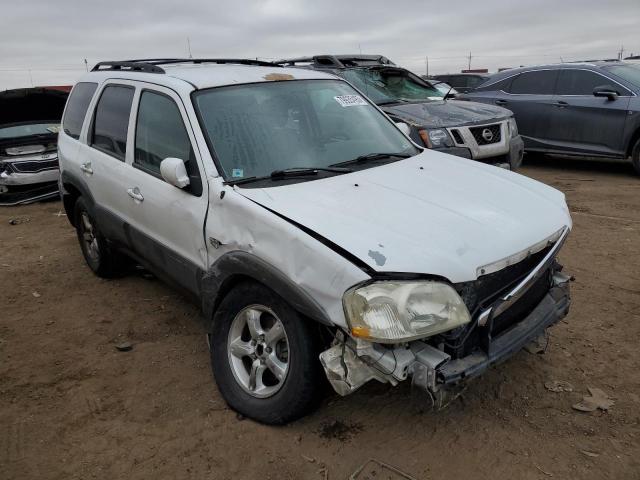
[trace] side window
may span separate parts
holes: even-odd
[[[512,76],[496,82],[494,82],[490,79],[486,80],[486,83],[478,87],[476,91],[499,91],[501,90],[508,93],[510,92],[511,84],[514,77]]]
[[[592,95],[595,87],[614,83],[606,78],[592,71],[567,69],[561,71],[558,83],[557,92],[558,95]]]
[[[190,179],[190,187],[186,189],[198,196],[202,189],[198,168],[190,140],[178,107],[171,98],[163,94],[146,90],[142,92],[139,102],[135,136],[134,166],[155,176],[160,177],[160,163],[166,158],[172,157],[183,160]]]
[[[515,94],[551,95],[554,93],[556,81],[558,74],[558,70],[541,70],[537,71],[533,71],[525,72],[513,79],[511,86],[510,93]]]
[[[134,92],[134,87],[116,85],[105,87],[98,102],[95,113],[93,127],[93,133],[91,143],[92,146],[121,160],[124,161],[125,157],[129,118],[131,109]]]
[[[76,84],[68,100],[66,109],[63,120],[63,129],[66,134],[73,138],[78,139],[79,137],[87,110],[98,85],[97,83],[83,82]]]

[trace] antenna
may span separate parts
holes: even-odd
[[[187,39],[187,43],[189,58],[191,59],[193,58],[191,48],[190,42],[190,38],[188,36]]]
[[[471,70],[471,61],[472,57],[471,52],[469,52],[468,61],[468,70]]]

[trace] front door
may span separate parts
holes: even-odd
[[[135,109],[132,118],[131,152],[127,159],[129,174],[126,182],[127,200],[130,205],[130,221],[129,236],[133,250],[171,280],[195,294],[199,294],[201,273],[207,268],[207,253],[204,232],[204,224],[208,203],[208,187],[190,124],[180,97],[168,88],[139,84],[138,92],[134,100]],[[160,162],[169,157],[184,160],[191,184],[181,189],[165,182],[160,172]]]
[[[563,69],[560,74],[555,95],[553,99],[554,113],[550,123],[550,138],[558,149],[577,153],[624,156],[623,135],[631,93],[625,88],[594,71],[578,69]],[[619,92],[620,96],[614,100],[593,96],[593,88],[608,85]]]

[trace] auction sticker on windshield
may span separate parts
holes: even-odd
[[[361,96],[357,95],[343,95],[339,96],[335,96],[334,99],[343,107],[355,106],[362,105],[367,105],[367,103]]]

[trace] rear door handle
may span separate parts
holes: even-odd
[[[91,162],[87,162],[85,163],[80,165],[80,169],[85,173],[89,175],[93,175],[93,171],[91,167]]]
[[[127,189],[127,192],[130,197],[139,202],[145,201],[144,200],[144,198],[140,191],[138,187],[133,187],[135,188],[131,188]]]
[[[502,100],[498,99],[500,100],[495,100],[495,104],[500,105],[506,105],[508,102],[506,100]]]
[[[553,105],[559,108],[565,108],[569,106],[570,105],[566,102],[562,101],[558,101]]]

